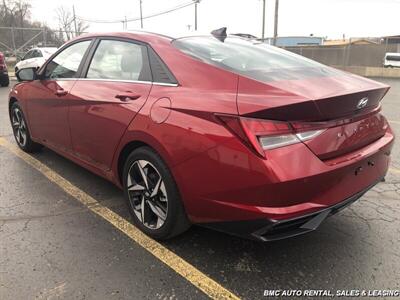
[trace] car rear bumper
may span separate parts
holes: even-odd
[[[203,223],[202,226],[210,228],[219,231],[235,235],[246,238],[253,239],[265,242],[274,241],[301,235],[316,230],[326,218],[336,213],[350,205],[362,197],[366,192],[372,188],[378,183],[384,179],[382,178],[365,189],[342,201],[334,205],[317,211],[312,213],[289,219],[280,220],[268,219],[261,219],[246,221],[223,222],[207,223]]]
[[[322,161],[303,143],[268,151],[267,159],[262,160],[246,150],[244,146],[234,141],[219,145],[173,168],[174,175],[177,179],[184,201],[186,211],[192,222],[243,236],[251,236],[260,240],[273,240],[310,231],[311,225],[335,212],[338,208],[354,201],[386,176],[390,162],[390,153],[394,143],[394,135],[389,126],[384,136],[373,142],[353,152],[331,159]],[[327,216],[321,213],[328,210]],[[310,221],[305,227],[301,227]]]

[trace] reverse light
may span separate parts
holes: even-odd
[[[270,150],[291,145],[313,139],[326,130],[321,128],[320,124],[319,124],[313,128],[312,123],[309,123],[301,129],[296,129],[288,122],[247,118],[229,115],[218,115],[218,117],[229,130],[233,133],[246,145],[253,150],[259,155],[265,158],[265,150]]]
[[[265,136],[259,137],[259,140],[263,149],[265,150],[269,150],[294,144],[300,142],[296,135],[290,134],[288,135],[269,136]]]

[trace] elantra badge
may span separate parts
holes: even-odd
[[[365,107],[367,104],[369,100],[368,97],[365,97],[363,98],[359,101],[357,105],[357,109],[361,109]]]

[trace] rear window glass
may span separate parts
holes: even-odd
[[[224,69],[262,82],[280,80],[294,80],[303,79],[309,77],[322,77],[339,75],[339,71],[285,50],[259,42],[248,41],[240,38],[232,37],[227,38],[222,42],[211,36],[205,36],[203,37],[192,37],[177,39],[172,42],[174,46],[189,55],[206,63],[211,64]]]
[[[399,56],[389,55],[386,57],[386,60],[395,61],[400,61],[400,54]]]

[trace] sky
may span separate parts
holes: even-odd
[[[325,37],[332,39],[345,37],[370,37],[400,34],[400,0],[279,0],[279,21],[278,32],[279,36],[292,36],[311,35]],[[198,6],[198,31],[207,32],[224,26],[228,28],[228,33],[249,33],[261,38],[262,24],[262,0],[202,0]],[[139,17],[139,0],[114,0],[110,1],[98,0],[30,0],[32,7],[32,19],[43,22],[53,28],[58,28],[55,10],[60,6],[64,6],[70,10],[74,4],[77,16],[90,20],[115,20]],[[192,5],[180,10],[153,18],[144,20],[144,30],[166,33],[181,32],[187,31],[189,27],[193,30],[194,26],[194,6]],[[143,17],[159,12],[190,2],[192,0],[142,0]],[[266,0],[266,36],[273,36],[274,12],[274,6],[275,0]],[[108,24],[90,23],[89,31],[119,31],[124,29],[122,23]],[[128,22],[128,29],[140,29],[140,21]]]

